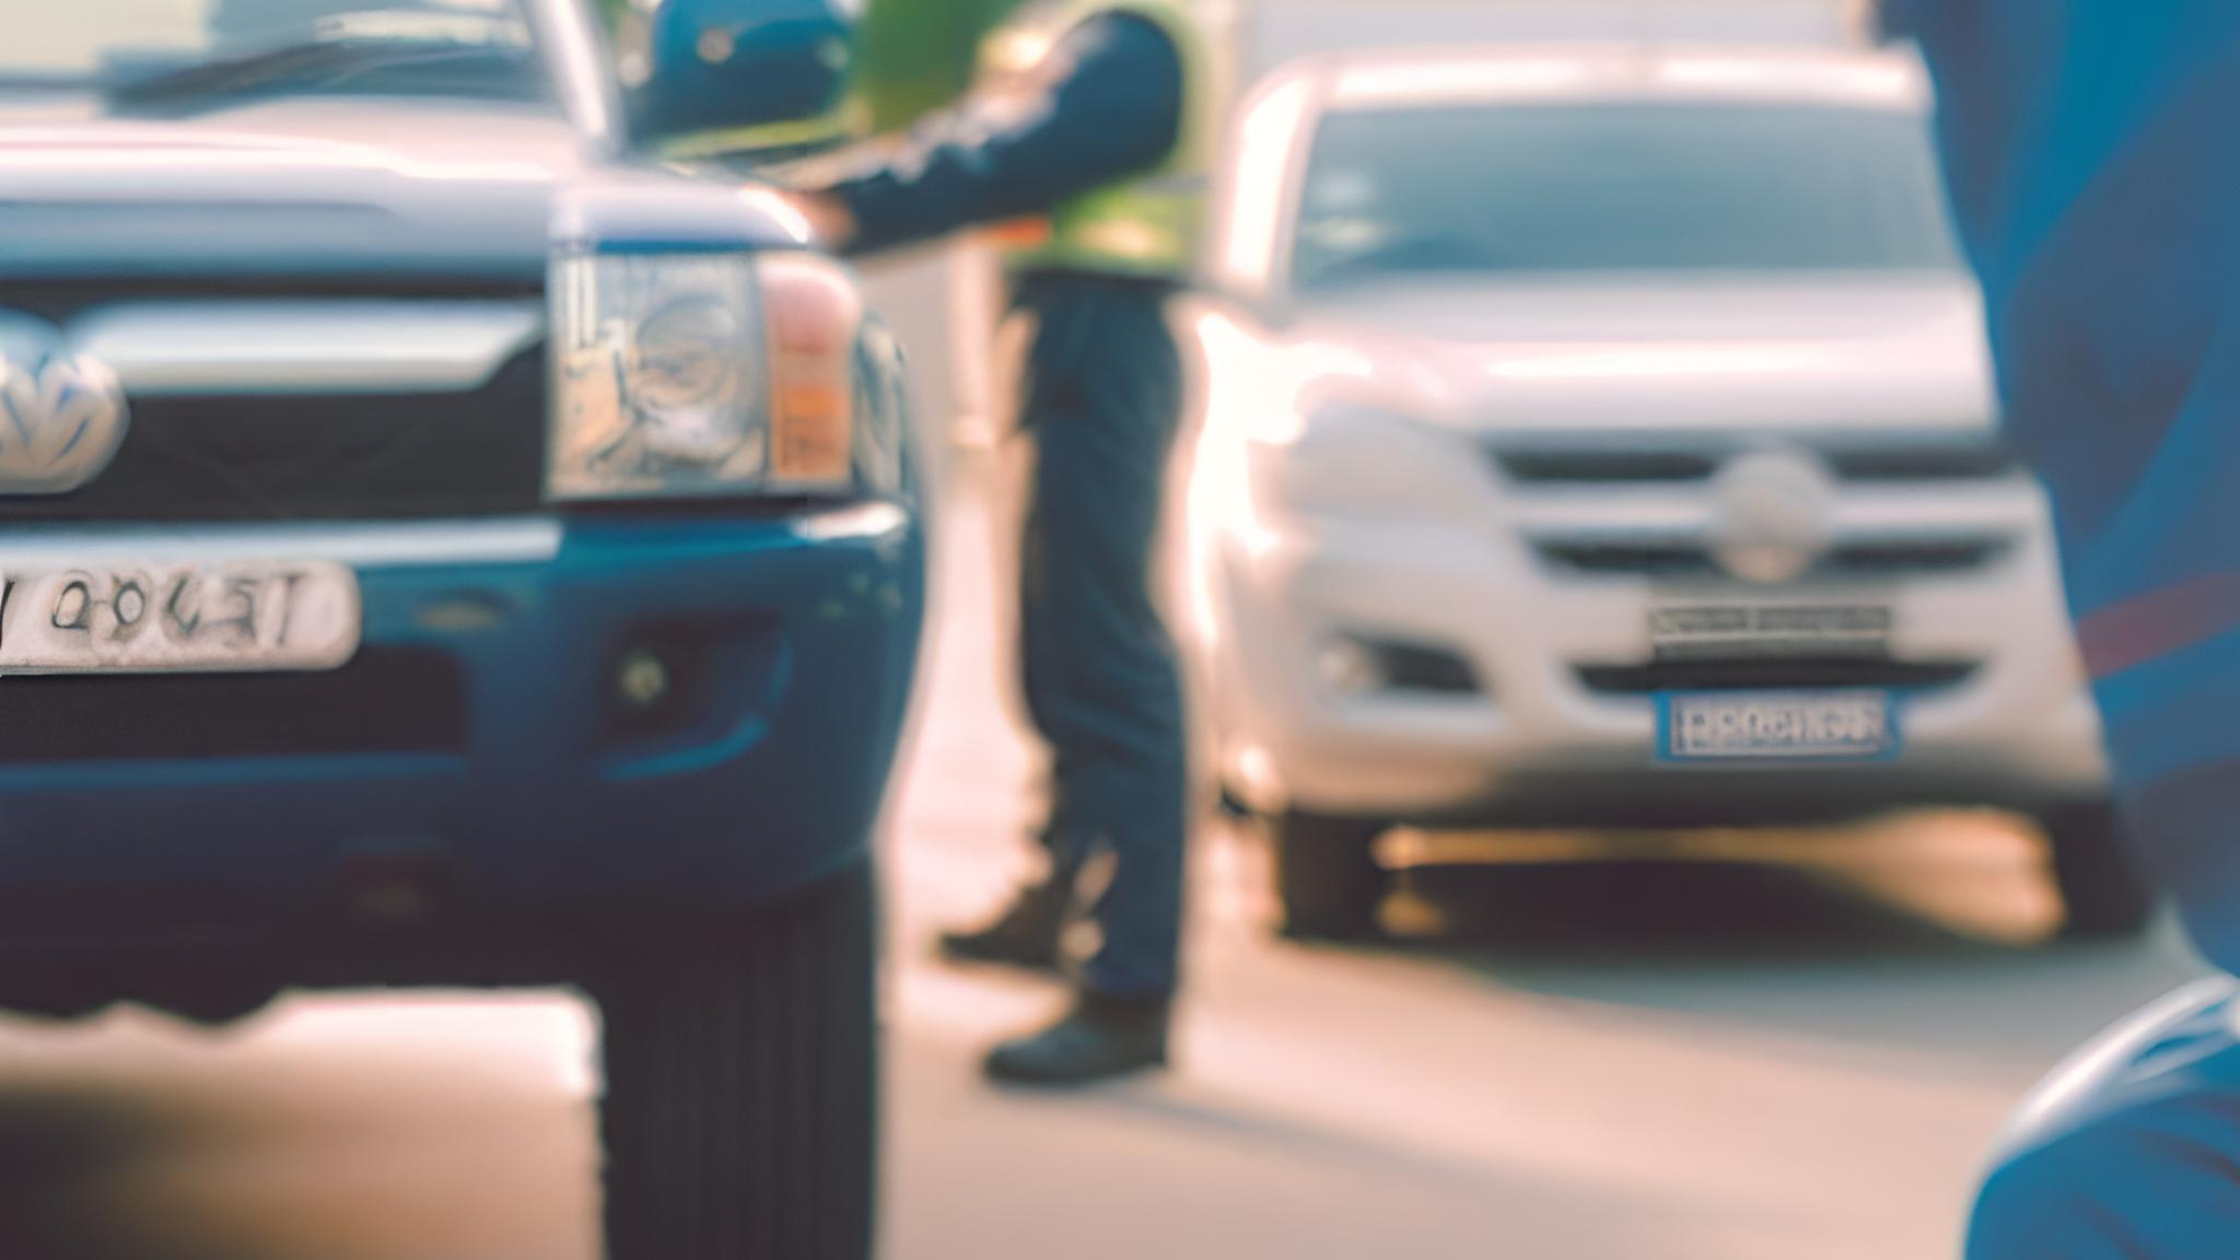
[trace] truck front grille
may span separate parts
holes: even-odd
[[[131,427],[114,463],[88,485],[68,496],[0,498],[0,521],[193,523],[275,520],[398,520],[528,513],[541,508],[545,448],[545,355],[540,347],[517,356],[480,388],[459,393],[323,396],[166,396],[133,399]]]

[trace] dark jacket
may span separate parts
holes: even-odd
[[[1082,193],[1159,164],[1172,151],[1180,136],[1185,85],[1181,54],[1164,32],[1147,19],[1116,13],[1090,18],[1061,41],[1037,90],[1011,99],[980,92],[920,125],[897,152],[878,156],[827,190],[844,201],[858,222],[851,252],[872,253],[944,236],[962,228],[1043,213]]]

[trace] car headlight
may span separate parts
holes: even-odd
[[[586,252],[558,258],[552,266],[553,396],[547,494],[558,502],[892,490],[888,449],[899,441],[900,422],[886,382],[863,383],[865,312],[856,285],[837,264],[812,254],[683,254]]]
[[[1263,511],[1276,515],[1413,515],[1421,510],[1426,493],[1438,487],[1442,465],[1451,461],[1452,452],[1415,421],[1381,409],[1338,403],[1310,407],[1296,426],[1277,439],[1247,442],[1245,467],[1251,494]]]

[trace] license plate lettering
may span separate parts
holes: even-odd
[[[259,639],[259,597],[264,583],[230,575],[217,585],[216,616],[197,627],[196,633],[239,644],[256,643]]]
[[[1686,693],[1660,697],[1660,752],[1663,759],[1679,761],[1709,760],[1872,759],[1892,754],[1898,746],[1893,700],[1887,693],[1862,691],[1825,693]]]
[[[11,583],[11,600],[26,591],[34,592],[28,597],[49,607],[46,626],[60,635],[78,634],[117,645],[129,644],[153,627],[160,634],[160,617],[156,616],[158,582],[142,573],[91,574],[71,573],[45,582]],[[53,594],[43,601],[37,593],[43,586]]]
[[[5,577],[5,604],[0,606],[0,673],[50,673],[315,670],[337,668],[356,653],[362,617],[355,575],[339,565],[309,563],[76,569]]]

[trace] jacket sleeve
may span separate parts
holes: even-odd
[[[1185,87],[1181,52],[1155,23],[1134,15],[1115,13],[1095,16],[1071,31],[1052,52],[1042,83],[1015,98],[979,93],[921,125],[897,152],[825,189],[845,203],[858,223],[850,253],[872,253],[937,238],[962,228],[1045,212],[1082,193],[1160,162],[1179,140]]]

